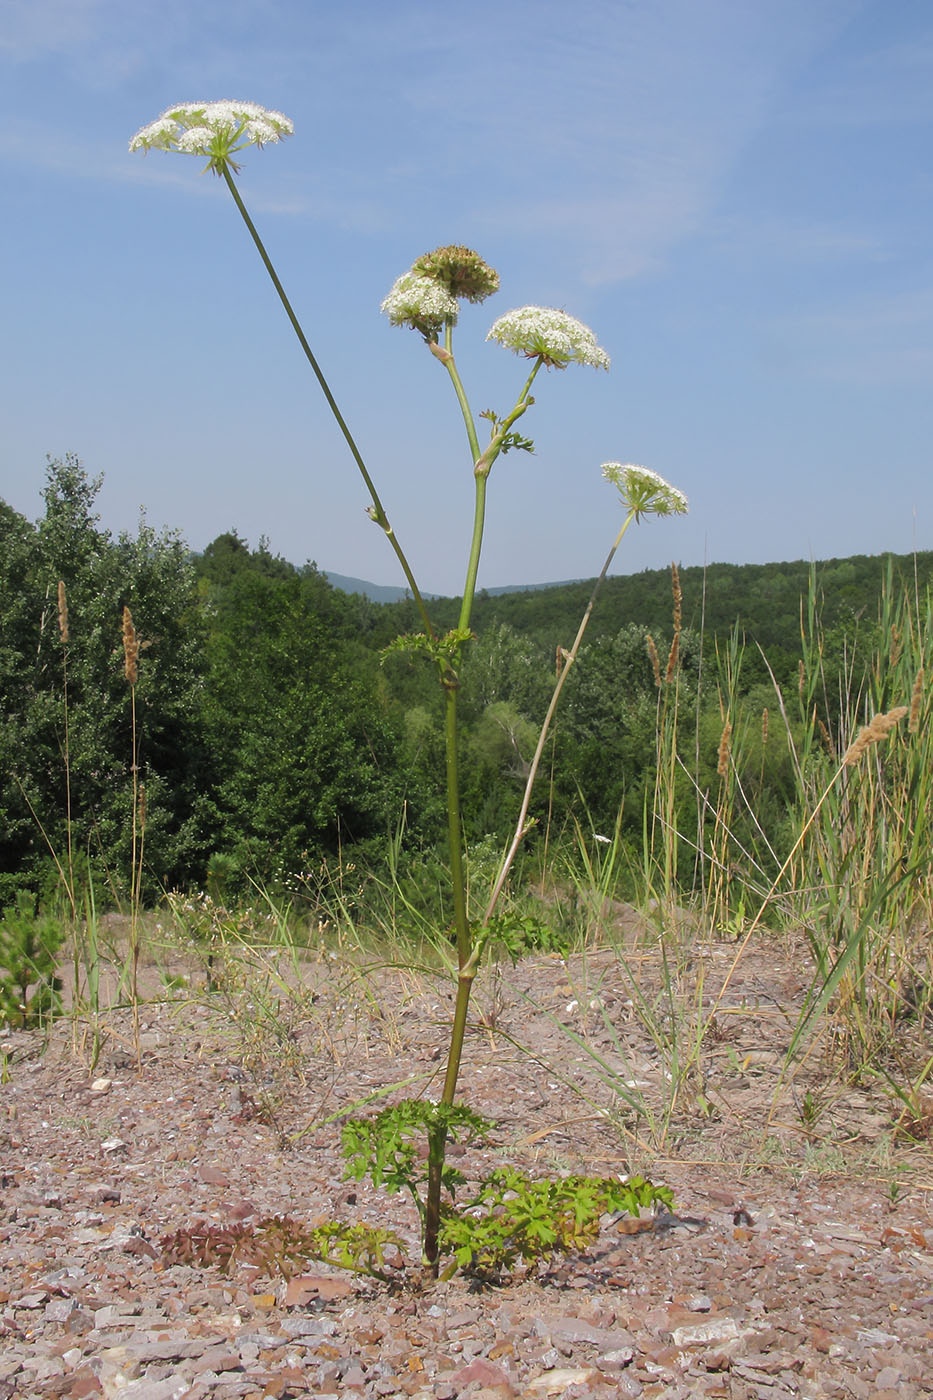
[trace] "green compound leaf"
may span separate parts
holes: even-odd
[[[469,1142],[484,1138],[494,1125],[491,1121],[462,1104],[433,1103],[420,1100],[403,1100],[371,1117],[348,1118],[342,1129],[342,1148],[346,1163],[346,1176],[358,1180],[368,1176],[375,1187],[383,1187],[392,1194],[404,1188],[409,1190],[422,1210],[419,1188],[427,1179],[428,1159],[418,1155],[417,1144],[427,1136],[429,1143],[441,1128],[449,1140]],[[445,1164],[442,1170],[443,1184],[452,1196],[465,1179],[458,1170]]]
[[[454,673],[459,665],[463,647],[472,640],[474,635],[470,629],[457,627],[451,630],[439,638],[431,637],[424,633],[401,634],[386,645],[380,654],[380,659],[383,663],[388,655],[405,654],[411,656],[423,656],[435,663],[443,674]]]
[[[533,440],[511,429],[503,433],[499,447],[500,454],[504,455],[513,450],[520,450],[533,454],[535,449]],[[497,434],[501,432],[504,420],[491,410],[480,412],[479,416],[488,420],[491,424],[491,439],[495,439]]]
[[[445,1207],[439,1239],[442,1252],[452,1254],[457,1267],[480,1278],[498,1278],[520,1261],[529,1263],[558,1254],[585,1249],[597,1236],[602,1215],[620,1212],[635,1214],[643,1207],[672,1206],[672,1192],[639,1176],[623,1182],[616,1179],[573,1176],[557,1180],[533,1180],[517,1169],[503,1167],[484,1180],[474,1198],[458,1208]]]

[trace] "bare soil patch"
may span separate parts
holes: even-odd
[[[667,1119],[666,1063],[633,1004],[662,986],[656,952],[633,953],[637,992],[608,951],[566,960],[545,956],[488,971],[477,985],[461,1097],[498,1123],[492,1142],[461,1153],[457,1165],[471,1176],[505,1161],[539,1174],[644,1172],[675,1190],[674,1216],[607,1223],[593,1249],[494,1287],[478,1288],[462,1277],[430,1286],[408,1270],[393,1288],[314,1266],[288,1281],[255,1270],[166,1264],[162,1236],[200,1221],[223,1224],[283,1213],[309,1223],[334,1215],[392,1225],[417,1257],[417,1224],[408,1202],[342,1180],[338,1115],[389,1086],[420,1076],[407,1094],[439,1091],[451,986],[422,974],[371,970],[351,980],[341,958],[309,958],[292,996],[273,996],[254,968],[240,969],[225,990],[170,989],[155,967],[146,968],[139,1065],[134,1054],[132,1016],[126,1008],[101,1013],[101,1058],[91,1067],[89,1021],[60,1021],[49,1039],[23,1030],[5,1035],[0,1146],[0,1400],[50,1396],[196,1400],[201,1397],[410,1396],[423,1400],[487,1397],[905,1397],[933,1395],[933,1170],[929,1142],[899,1144],[890,1132],[897,1112],[870,1081],[846,1082],[838,1049],[824,1040],[777,1094],[778,1073],[805,987],[806,956],[789,945],[760,944],[744,954],[722,998],[696,1074],[689,1077]],[[735,943],[697,947],[676,974],[677,1002],[656,1007],[657,1024],[687,1044],[701,998],[708,1014],[736,955]]]

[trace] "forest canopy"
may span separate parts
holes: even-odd
[[[417,629],[411,601],[382,604],[334,589],[314,564],[297,566],[227,530],[196,556],[175,531],[155,531],[142,515],[135,532],[111,536],[94,510],[101,482],[72,456],[49,462],[42,515],[34,524],[0,500],[0,907],[23,889],[50,890],[65,849],[94,876],[97,891],[120,898],[128,870],[134,777],[145,793],[145,880],[147,893],[204,885],[214,861],[236,878],[289,888],[340,852],[376,859],[401,829],[410,850],[431,844],[443,823],[443,721],[434,674],[416,658],[384,651],[396,635]],[[618,818],[636,834],[656,766],[656,711],[675,632],[679,696],[695,706],[696,781],[713,782],[722,727],[723,664],[730,646],[743,648],[737,691],[758,715],[777,703],[775,687],[794,688],[808,606],[819,605],[824,684],[818,702],[830,732],[836,677],[857,637],[873,641],[884,584],[925,594],[933,569],[933,553],[678,570],[680,609],[675,621],[669,569],[608,579],[560,708],[549,760],[550,778],[536,794],[531,813],[540,830],[579,820],[610,831]],[[503,838],[510,828],[553,681],[556,652],[573,638],[592,585],[580,582],[477,598],[461,694],[463,815],[468,844]],[[759,803],[779,815],[788,779],[786,750],[748,758]],[[135,690],[137,746],[134,754],[122,630],[127,608],[141,644]],[[456,626],[457,600],[437,599],[430,606],[439,630]]]

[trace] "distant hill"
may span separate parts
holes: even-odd
[[[853,556],[843,559],[782,561],[763,565],[710,564],[705,567],[689,566],[679,571],[682,624],[713,648],[726,642],[736,628],[749,646],[744,663],[745,678],[768,679],[757,647],[762,648],[774,673],[783,679],[796,674],[800,652],[801,623],[806,621],[806,601],[812,580],[823,632],[832,631],[838,644],[857,627],[875,625],[886,580],[890,575],[893,597],[907,587],[921,602],[933,584],[933,551],[906,555]],[[572,640],[591,593],[593,580],[511,589],[479,590],[470,624],[479,637],[491,626],[505,624],[549,655]],[[591,645],[633,623],[650,629],[656,638],[671,636],[673,607],[671,570],[666,568],[607,578],[589,628],[588,641]],[[378,624],[380,641],[417,626],[410,600],[382,605]],[[457,625],[459,600],[441,597],[431,603],[433,625],[442,632]]]
[[[333,587],[349,594],[360,594],[375,602],[382,603],[398,602],[408,596],[408,590],[404,587],[374,584],[368,581],[327,570],[322,571]],[[487,596],[500,596],[505,594],[531,592],[579,583],[580,579],[532,584],[527,583],[499,586],[479,590]],[[424,593],[424,598],[436,598],[443,595]]]
[[[398,602],[407,596],[408,590],[403,587],[376,584],[351,576],[347,576],[328,570],[321,571],[334,588],[349,594],[360,594],[377,603],[385,603]],[[427,597],[437,596],[428,594]]]

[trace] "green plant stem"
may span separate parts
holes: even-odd
[[[222,174],[264,264],[305,355],[362,476],[372,501],[370,516],[384,532],[399,561],[428,635],[433,638],[434,633],[425,604],[406,556],[395,534],[361,454],[306,337],[261,239],[240,195],[230,171],[225,164]]]
[[[443,351],[431,347],[447,369],[460,406],[474,463],[480,458],[481,454],[476,427],[471,408],[457,368],[452,348],[452,326],[449,321],[445,327],[445,342]]]
[[[576,658],[601,588],[616,552],[636,515],[633,509],[627,514],[594,585],[570,652],[562,652],[563,661],[542,726],[526,782],[523,798],[513,838],[502,862],[483,917],[483,925],[487,925],[491,918],[520,845],[528,830],[527,816],[532,792],[548,735],[564,683]]]
[[[133,1017],[134,1041],[138,1069],[141,1069],[138,980],[139,946],[139,915],[141,872],[141,854],[138,850],[138,823],[139,777],[136,708],[136,683],[130,682],[131,702],[132,786],[132,819],[130,932],[131,954],[131,984],[130,989]]]
[[[453,889],[454,925],[457,943],[458,963],[461,970],[467,963],[472,949],[467,913],[462,847],[462,834],[459,799],[457,704],[458,684],[450,680],[445,686],[445,731],[448,837]]]
[[[444,675],[448,838],[458,959],[458,984],[442,1099],[451,1106],[455,1101],[469,1004],[476,962],[467,913],[459,798],[457,707],[458,676]],[[491,467],[500,453],[510,428],[533,402],[529,393],[542,361],[537,359],[511,413],[498,426],[484,452],[480,452],[474,421],[452,351],[451,326],[447,326],[444,348],[430,347],[448,371],[461,407],[474,462],[475,497],[474,524],[459,626],[464,633],[469,629],[484,531],[486,486]],[[424,1258],[436,1274],[443,1170],[447,1131],[445,1122],[438,1122],[429,1133],[428,1177],[424,1217]],[[459,656],[454,670],[459,671]]]
[[[530,396],[530,390],[543,361],[538,357],[512,411],[497,428],[485,450],[474,457],[475,494],[474,525],[459,624],[462,631],[469,628],[473,605],[485,523],[486,485],[490,471],[512,426],[534,401]],[[452,356],[446,365],[458,391],[463,392]],[[470,448],[475,451],[478,446],[474,429]]]

